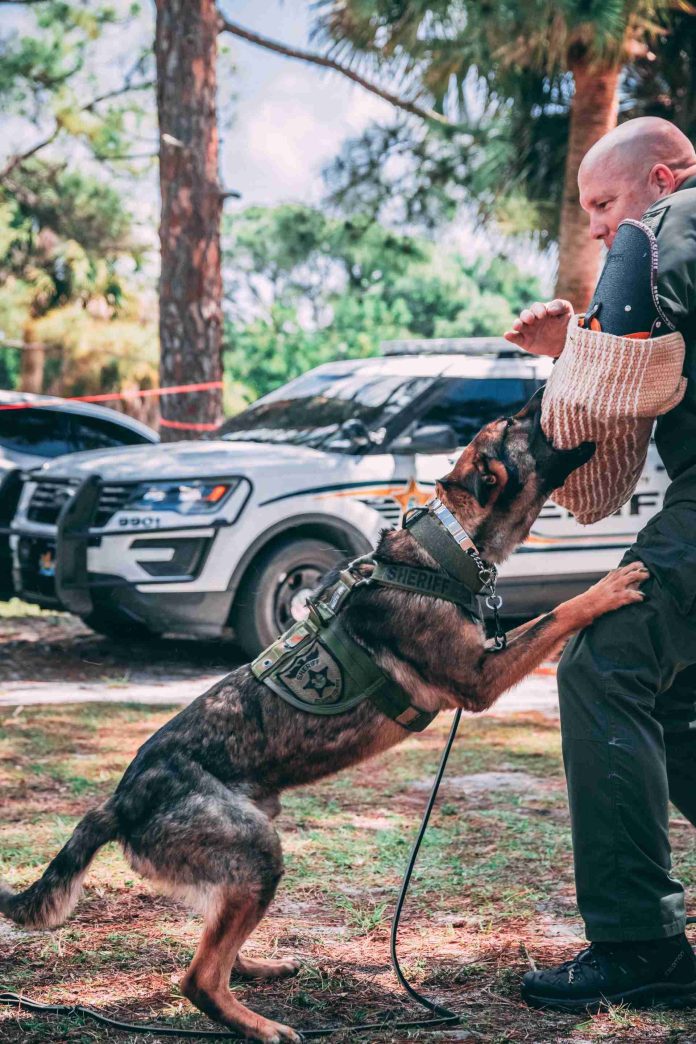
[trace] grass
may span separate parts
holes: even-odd
[[[418,989],[463,1013],[464,1027],[489,1044],[613,1041],[661,1044],[696,1041],[696,1012],[635,1012],[620,1007],[593,1019],[530,1011],[519,1001],[518,981],[533,959],[540,966],[566,958],[583,944],[573,900],[572,865],[557,726],[540,716],[466,718],[455,747],[404,914],[399,950],[403,967]],[[279,823],[288,866],[275,904],[247,946],[251,954],[299,952],[306,964],[295,979],[252,986],[235,981],[237,995],[261,1012],[297,1026],[323,1026],[363,1019],[380,1020],[395,1009],[404,1018],[420,1017],[398,989],[388,966],[389,922],[397,890],[449,722],[446,717],[393,752],[315,787],[286,794]],[[24,933],[0,923],[0,989],[20,991],[42,1002],[84,1003],[125,1021],[166,1021],[184,1028],[212,1028],[179,994],[177,983],[196,945],[201,923],[187,909],[156,893],[131,870],[114,844],[97,856],[75,916],[62,928],[50,933]],[[0,875],[15,887],[27,886],[66,839],[83,813],[110,793],[137,747],[174,712],[172,708],[87,704],[0,711]],[[115,1041],[132,1044],[141,1038],[63,1016],[42,1017],[0,1008],[0,1042]],[[677,817],[674,824],[675,865],[685,885],[696,883],[696,864],[690,826]],[[467,1040],[464,1028],[443,1033],[392,1031],[363,1040]]]
[[[48,618],[58,616],[57,612],[44,610],[35,604],[27,603],[15,597],[7,601],[0,601],[0,619],[5,618],[33,617],[42,616]]]

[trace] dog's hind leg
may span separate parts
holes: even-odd
[[[246,1037],[271,1044],[302,1039],[292,1029],[257,1014],[238,1001],[229,988],[230,978],[240,947],[260,921],[273,898],[282,873],[281,842],[268,816],[243,793],[232,791],[198,770],[188,776],[182,769],[175,778],[165,779],[160,792],[162,799],[153,809],[154,775],[148,786],[140,786],[143,803],[135,811],[143,811],[127,830],[126,853],[134,868],[203,913],[205,923],[204,931],[192,961],[181,982],[182,993],[205,1014]]]
[[[271,1044],[280,1044],[285,1041],[300,1042],[302,1038],[288,1026],[275,1022],[257,1014],[237,1000],[229,989],[229,977],[240,947],[262,917],[265,907],[257,896],[248,896],[244,900],[235,889],[227,889],[220,894],[218,908],[208,921],[192,962],[181,983],[182,992],[194,1004],[213,1019],[239,1031],[247,1037]]]

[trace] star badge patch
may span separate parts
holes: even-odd
[[[277,678],[295,697],[311,705],[322,704],[334,704],[340,702],[344,690],[343,676],[340,664],[325,647],[315,640],[309,648],[300,650],[279,672]]]

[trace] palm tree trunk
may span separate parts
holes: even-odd
[[[216,101],[216,61],[219,24],[214,0],[156,0],[156,26],[157,100],[160,132],[161,244],[160,313],[160,382],[162,387],[221,380],[222,296],[220,249],[221,192],[218,177],[218,135]],[[161,397],[161,417],[178,425],[214,424],[221,420],[221,392],[217,390]],[[191,438],[185,427],[163,428],[162,439]]]
[[[616,126],[618,113],[618,82],[621,70],[620,65],[597,67],[582,61],[572,67],[575,83],[575,89],[571,105],[568,149],[565,168],[559,244],[559,264],[555,292],[557,296],[570,300],[579,312],[589,304],[597,279],[602,244],[589,238],[589,220],[580,207],[577,179],[580,164],[587,151],[602,136]]]

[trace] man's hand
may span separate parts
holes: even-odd
[[[510,342],[535,355],[558,357],[563,350],[568,324],[573,312],[573,307],[569,301],[561,299],[555,299],[545,304],[537,302],[521,312],[519,318],[513,322],[512,330],[505,332],[503,336]]]

